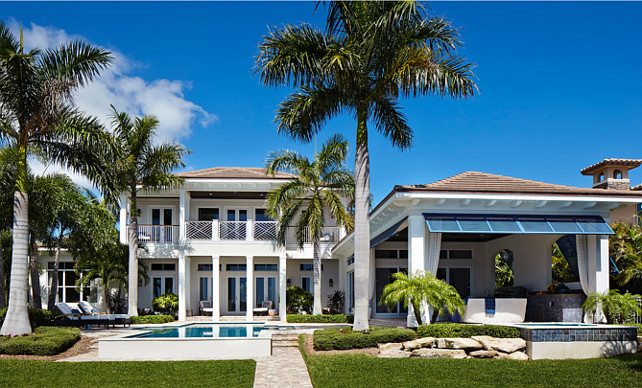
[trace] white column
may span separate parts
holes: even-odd
[[[186,239],[186,214],[189,210],[186,207],[186,194],[187,196],[186,190],[182,189],[179,192],[179,241],[183,243]]]
[[[246,256],[246,290],[247,294],[246,299],[246,305],[247,309],[246,314],[246,320],[249,322],[253,321],[254,297],[254,279],[253,256]]]
[[[178,321],[186,321],[186,261],[184,254],[179,254],[178,259]]]
[[[246,222],[246,240],[249,241],[253,241],[254,239],[254,229],[255,225],[253,220],[249,220],[247,221]]]
[[[220,275],[219,270],[220,260],[219,256],[212,255],[212,308],[213,308],[212,315],[212,321],[220,321]]]
[[[185,260],[185,264],[186,268],[185,275],[185,285],[186,305],[186,311],[188,311],[192,309],[191,306],[191,257],[186,255]],[[191,311],[190,317],[191,315],[192,317],[193,311]]]
[[[588,265],[589,273],[589,290],[601,293],[608,292],[609,288],[609,253],[608,236],[604,235],[597,235],[595,236],[589,236],[589,261]]]
[[[120,242],[123,244],[127,244],[128,240],[127,219],[127,207],[128,207],[126,195],[122,194],[124,195],[120,195],[119,203],[120,205],[119,234]]]
[[[425,219],[422,213],[408,216],[408,265],[409,275],[413,276],[416,271],[426,271],[426,259],[425,255],[426,251],[426,246],[425,242],[426,238],[426,230]],[[408,310],[407,323],[408,327],[417,327],[418,324],[414,314],[413,306],[409,306]],[[427,311],[424,311],[424,315],[427,315]],[[425,316],[423,318],[425,321]]]
[[[286,320],[286,313],[287,315],[286,306],[286,293],[287,271],[287,263],[286,256],[284,255],[279,257],[279,320],[285,322]]]

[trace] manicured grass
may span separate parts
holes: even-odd
[[[321,355],[304,355],[312,382],[315,388],[352,386],[357,387],[516,387],[642,387],[642,354],[630,355],[606,359],[572,360],[546,360],[525,362],[508,360],[465,359],[461,360],[435,359],[381,359],[359,354]]]
[[[152,362],[81,362],[75,363],[23,360],[0,360],[0,387],[58,387],[71,386],[75,388],[90,387],[163,387],[253,387],[255,360],[239,360]]]

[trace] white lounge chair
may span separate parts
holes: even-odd
[[[113,320],[115,324],[123,324],[123,326],[128,325],[132,322],[128,314],[109,314],[101,313],[94,307],[89,303],[85,301],[80,301],[78,304],[79,309],[86,315],[97,315],[102,317],[106,319]]]
[[[523,298],[496,298],[494,313],[487,313],[486,308],[485,298],[469,298],[467,302],[467,307],[461,322],[470,323],[497,324],[518,323],[524,322],[526,310],[527,299]]]
[[[57,303],[56,307],[61,313],[61,315],[56,316],[54,323],[57,326],[73,326],[77,327],[93,325],[103,325],[107,327],[110,325],[115,325],[115,320],[112,318],[104,315],[90,314],[84,314],[81,310],[73,308],[65,303]]]
[[[273,306],[273,301],[271,301],[265,300],[267,301],[263,301],[261,307],[257,307],[253,309],[253,312],[257,315],[268,315],[269,309],[274,307]]]
[[[212,302],[207,300],[204,300],[199,302],[199,315],[203,315],[206,313],[213,314],[213,311]]]

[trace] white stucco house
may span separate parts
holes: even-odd
[[[567,235],[575,253],[572,266],[580,281],[569,286],[585,292],[609,290],[609,244],[611,215],[642,202],[642,191],[629,189],[628,170],[639,166],[642,161],[627,159],[609,159],[582,171],[598,176],[593,188],[579,188],[469,171],[430,184],[397,186],[370,212],[371,240],[369,297],[372,317],[407,317],[402,305],[392,310],[378,304],[384,286],[389,283],[391,274],[400,271],[430,271],[451,284],[466,298],[494,296],[495,288],[495,256],[500,252],[510,252],[515,286],[522,286],[531,294],[546,290],[551,283],[551,245]],[[148,246],[141,259],[148,264],[150,283],[139,287],[139,308],[150,308],[153,298],[170,291],[179,296],[179,320],[198,313],[200,301],[212,301],[214,320],[227,315],[253,320],[253,309],[266,300],[274,301],[280,319],[285,319],[285,289],[293,284],[312,291],[312,246],[308,243],[301,251],[291,239],[285,247],[275,244],[276,222],[265,215],[266,193],[291,178],[287,173],[267,177],[260,168],[216,168],[180,173],[185,183],[175,190],[140,193],[137,209],[129,209],[128,199],[122,196],[120,220],[121,241],[126,243],[128,211],[138,213],[140,240]],[[351,313],[354,305],[354,238],[328,218],[322,245],[322,292],[324,306],[329,295],[337,289],[346,292],[345,313]],[[65,279],[71,258],[63,258],[60,298],[68,302],[90,298],[90,291],[72,291]],[[43,268],[49,268],[52,257],[41,256]],[[48,284],[47,272],[40,281]]]

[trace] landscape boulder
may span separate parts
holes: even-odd
[[[497,357],[495,358],[504,359],[508,359],[512,360],[525,361],[529,360],[529,358],[527,354],[523,352],[519,351],[517,351],[509,354],[503,353],[498,353]]]
[[[449,349],[427,348],[420,348],[412,351],[411,356],[414,357],[434,359],[438,358],[440,359],[447,358],[458,359],[462,359],[467,357],[466,351],[459,349]]]
[[[526,347],[526,343],[523,339],[519,338],[496,338],[488,336],[474,336],[470,338],[478,342],[482,345],[484,349],[489,350],[493,350],[502,352],[507,353],[513,353]]]
[[[386,352],[397,351],[401,351],[402,349],[402,344],[400,343],[383,343],[378,345],[378,346],[380,353]]]
[[[476,350],[468,353],[469,356],[475,358],[493,358],[497,356],[499,352],[492,350]]]
[[[473,339],[469,338],[438,338],[437,341],[437,347],[441,349],[453,349],[476,350],[484,348],[481,343]]]
[[[433,347],[436,341],[437,340],[433,337],[426,337],[422,338],[419,338],[414,340],[403,342],[403,348],[407,350],[413,350],[423,348],[428,348]]]

